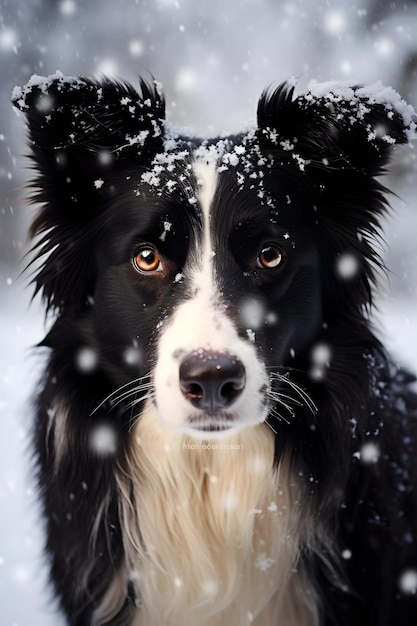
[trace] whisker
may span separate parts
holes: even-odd
[[[294,411],[291,406],[286,403],[277,395],[276,397],[273,397],[274,400],[286,409],[291,416],[294,417]]]
[[[148,373],[123,385],[119,387],[112,392],[102,400],[99,404],[90,414],[90,416],[94,415],[97,411],[101,409],[106,403],[111,401],[115,405],[120,403],[126,397],[135,393],[139,390],[141,390],[147,386],[151,387],[151,381],[147,382],[143,382],[148,378],[151,379],[151,375],[152,374]],[[122,391],[132,386],[134,387],[126,391]]]
[[[287,408],[292,410],[292,405],[299,406],[303,406],[303,403],[298,400],[297,399],[287,395],[276,391],[270,391],[269,394],[270,398],[280,403],[287,407]],[[285,399],[288,402],[284,402]]]
[[[131,412],[131,416],[130,416],[128,429],[130,433],[142,417],[142,413],[135,412],[135,407],[139,404],[147,400],[154,401],[154,389],[150,386],[148,391],[144,394],[132,401],[130,405]]]
[[[127,399],[131,396],[136,394],[141,391],[152,388],[151,387],[151,382],[150,382],[139,385],[130,390],[126,391],[112,399],[112,404],[115,406],[120,403]]]
[[[151,393],[147,393],[139,398],[133,401],[130,406],[131,412],[131,416],[129,420],[129,424],[128,429],[130,433],[139,421],[141,417],[141,413],[134,412],[134,407],[142,402],[149,399],[150,400],[153,396],[152,391]]]
[[[302,406],[303,404],[301,401],[289,395],[282,393],[278,391],[271,390],[269,395],[273,398],[282,398],[288,401],[297,406]]]
[[[316,405],[310,396],[296,383],[289,377],[288,373],[284,375],[277,372],[270,372],[271,384],[274,378],[280,382],[286,384],[294,390],[297,395],[301,398],[303,404],[315,415],[318,409]]]
[[[280,422],[284,422],[285,424],[290,425],[291,422],[275,408],[274,408],[270,411],[269,415],[270,415]]]
[[[265,422],[267,425],[272,431],[276,436],[277,434],[277,432],[272,426],[268,420],[269,419],[265,419]]]
[[[144,394],[144,395],[131,401],[127,406],[127,408],[134,408],[135,406],[152,397],[151,394],[147,393]]]

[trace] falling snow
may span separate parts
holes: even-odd
[[[11,28],[6,28],[0,31],[0,50],[7,51],[13,51],[17,52],[16,46],[18,41],[18,34]]]
[[[135,39],[130,42],[128,47],[130,54],[134,57],[138,57],[143,55],[145,50],[145,47],[142,41],[138,40]]]
[[[379,448],[377,444],[373,442],[367,442],[362,445],[360,450],[359,457],[362,462],[366,464],[374,464],[379,460],[380,456],[380,452]]]
[[[271,568],[275,561],[270,557],[268,557],[266,553],[261,553],[257,555],[255,562],[255,566],[260,570],[264,572]]]
[[[27,348],[42,340],[45,322],[36,302],[28,309],[29,293],[18,295],[23,283],[16,266],[24,251],[26,220],[22,208],[22,191],[26,174],[21,155],[26,153],[21,121],[15,118],[8,101],[14,84],[23,85],[31,75],[91,75],[101,71],[133,80],[142,68],[148,68],[165,83],[168,115],[174,123],[212,136],[241,129],[246,120],[253,124],[257,96],[265,85],[292,75],[298,76],[300,92],[311,77],[321,81],[347,79],[353,83],[374,83],[377,79],[396,88],[411,102],[417,105],[417,92],[410,62],[416,54],[417,10],[413,3],[379,3],[366,0],[356,8],[346,1],[334,4],[291,2],[228,3],[227,8],[218,0],[187,1],[163,0],[153,3],[118,0],[91,1],[65,0],[54,2],[4,2],[0,17],[0,62],[4,88],[1,95],[0,162],[1,197],[0,212],[1,263],[2,367],[0,404],[2,427],[0,490],[2,536],[7,538],[0,556],[0,582],[2,590],[2,622],[12,625],[57,626],[63,623],[48,606],[44,571],[39,568],[43,539],[37,514],[33,507],[34,495],[27,490],[28,464],[23,452],[29,432],[28,406],[40,369]],[[415,289],[417,279],[415,259],[416,218],[414,208],[417,157],[412,152],[397,166],[396,191],[411,207],[405,218],[401,200],[390,198],[397,212],[386,234],[394,246],[390,280],[395,298],[382,301],[383,322],[392,348],[415,372],[417,348]],[[417,570],[406,570],[399,578],[399,589],[408,595],[417,593]],[[97,356],[87,352],[78,356],[80,371],[93,371]],[[116,156],[106,151],[98,155],[102,165],[109,164]],[[141,147],[146,142],[146,135],[126,138]],[[124,354],[127,364],[139,356],[134,348]],[[232,160],[244,161],[244,146],[240,146]],[[236,170],[237,184],[243,185],[245,177]],[[350,280],[355,274],[347,275],[344,269],[339,278]],[[165,151],[175,150],[174,136]],[[40,99],[39,105],[48,109],[48,99]],[[19,206],[18,220],[12,216]],[[246,325],[256,330],[253,320]],[[327,365],[321,361],[323,375]],[[55,73],[58,66],[65,74]]]
[[[256,335],[255,333],[252,329],[248,328],[247,330],[246,328],[246,333],[250,342],[255,343],[256,339]]]
[[[223,500],[223,506],[225,510],[230,511],[236,508],[238,503],[238,498],[237,494],[231,491],[229,491],[225,496]]]
[[[94,371],[97,365],[98,359],[97,353],[91,348],[87,347],[83,347],[77,352],[76,357],[76,364],[79,370],[84,373],[90,373]]]
[[[118,436],[116,430],[108,424],[103,424],[92,428],[90,435],[90,444],[92,451],[99,455],[105,456],[113,454],[117,451]]]
[[[346,27],[346,18],[344,12],[340,11],[330,11],[325,14],[324,20],[324,24],[325,28],[331,35],[336,36],[340,36]]]
[[[354,255],[350,253],[345,253],[338,256],[336,263],[336,269],[337,275],[341,278],[346,280],[354,278],[358,274],[359,268],[359,263],[358,258]]]
[[[208,580],[203,583],[203,585],[202,589],[205,596],[213,597],[217,594],[219,586],[218,582],[215,580]]]
[[[163,231],[159,237],[159,238],[161,241],[165,241],[167,234],[168,233],[169,233],[172,227],[172,223],[168,221],[164,221],[163,227]],[[170,191],[173,189],[169,188],[169,192]],[[172,185],[171,185],[168,187],[172,187]],[[168,182],[167,185],[168,186]]]
[[[260,303],[260,302],[254,299],[250,299],[243,303],[240,309],[240,317],[243,324],[249,326],[253,330],[258,330],[265,321],[265,317],[266,317],[264,309]]]
[[[410,594],[414,595],[417,591],[417,571],[409,569],[403,572],[399,580],[399,586],[401,590],[404,594]]]
[[[64,16],[73,16],[77,10],[77,6],[75,1],[73,0],[62,0],[59,6],[60,10]]]
[[[318,380],[322,379],[325,375],[328,368],[330,364],[332,355],[331,347],[328,344],[321,343],[314,346],[311,352],[311,356],[312,366],[310,373],[311,377]]]
[[[128,347],[124,352],[123,356],[124,360],[128,365],[135,366],[140,364],[141,360],[141,353],[138,347],[136,346],[131,346],[133,347]]]

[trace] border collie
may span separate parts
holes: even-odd
[[[416,463],[417,405],[412,376],[394,366],[373,332],[369,318],[374,282],[383,265],[374,248],[386,206],[386,191],[379,179],[394,148],[415,135],[414,111],[390,88],[311,83],[307,92],[298,96],[290,83],[266,90],[259,100],[257,126],[246,133],[204,140],[173,129],[166,123],[164,100],[159,83],[141,79],[139,90],[114,80],[65,77],[60,72],[47,78],[36,77],[13,94],[14,105],[27,116],[32,157],[37,171],[32,199],[41,205],[31,228],[35,269],[34,284],[55,320],[42,344],[49,356],[37,402],[34,443],[40,492],[46,521],[51,582],[70,626],[315,626],[327,624],[366,626],[415,626],[417,622],[417,528]]]

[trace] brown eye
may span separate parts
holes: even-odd
[[[136,255],[133,257],[132,262],[135,269],[140,272],[154,272],[162,270],[162,264],[159,256],[157,252],[152,248],[148,247],[144,247],[138,251]]]
[[[256,264],[258,268],[269,269],[274,269],[280,266],[284,259],[284,255],[282,251],[277,246],[273,245],[268,245],[263,248],[259,254],[256,260]]]

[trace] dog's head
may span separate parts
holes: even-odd
[[[150,375],[151,397],[163,420],[204,437],[259,423],[271,416],[285,419],[295,406],[309,401],[285,374],[289,367],[309,369],[313,377],[321,378],[331,357],[320,340],[323,330],[342,320],[361,318],[370,299],[374,265],[379,262],[371,244],[384,208],[383,189],[375,177],[381,174],[394,145],[405,141],[414,127],[411,109],[390,89],[313,84],[310,91],[295,98],[289,84],[264,92],[259,103],[257,129],[242,135],[204,141],[176,132],[165,124],[163,98],[158,84],[141,81],[139,93],[127,85],[104,79],[66,78],[59,74],[45,80],[34,78],[23,90],[15,90],[14,104],[27,114],[33,156],[38,173],[35,198],[42,206],[32,226],[38,256],[44,259],[34,281],[49,307],[58,313],[58,322],[47,341],[75,359],[84,345],[95,352],[88,373],[100,371],[116,386]],[[150,395],[144,378],[134,388],[139,397]]]

